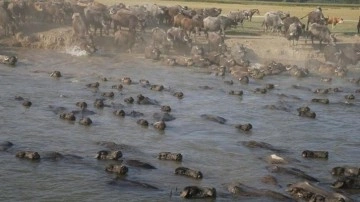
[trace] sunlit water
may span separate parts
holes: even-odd
[[[224,83],[229,77],[217,77],[200,68],[166,67],[152,61],[143,59],[143,55],[115,54],[97,54],[93,56],[74,57],[69,54],[51,51],[29,50],[20,49],[9,52],[18,55],[19,63],[15,68],[0,64],[0,121],[1,132],[0,141],[10,141],[15,144],[9,151],[0,153],[0,201],[181,201],[179,194],[183,187],[190,185],[210,186],[215,187],[218,193],[217,201],[230,201],[236,199],[228,193],[226,186],[232,182],[240,182],[249,186],[273,190],[286,194],[286,185],[303,180],[283,174],[269,173],[266,168],[269,164],[263,159],[274,152],[262,149],[248,149],[241,142],[253,140],[265,142],[287,152],[276,154],[291,159],[297,159],[284,166],[297,167],[328,185],[335,181],[330,172],[331,168],[338,166],[360,166],[359,108],[358,93],[352,104],[345,104],[344,95],[352,93],[360,87],[336,77],[331,84],[321,82],[317,76],[300,79],[284,76],[273,76],[257,81],[252,80],[248,86],[237,83],[231,86]],[[104,171],[105,166],[113,162],[96,160],[94,156],[97,152],[106,148],[95,143],[101,141],[109,141],[130,146],[123,151],[123,159],[136,159],[153,165],[158,169],[152,170],[130,167],[125,179],[148,184],[158,188],[158,190],[143,187],[119,180],[114,181],[116,176]],[[65,107],[69,110],[78,110],[74,104],[79,101],[86,101],[96,114],[88,116],[93,120],[93,125],[88,127],[62,120],[54,112],[49,109],[49,105]],[[65,154],[73,154],[84,158],[54,161],[44,160],[33,162],[16,158],[15,153],[20,150],[29,150],[41,152],[56,151]],[[167,127],[163,133],[150,126],[146,128],[140,126],[135,122],[140,118],[147,119],[150,123],[154,123],[153,113],[160,112],[160,105],[170,105],[175,120],[167,123]],[[145,78],[152,84],[160,84],[171,91],[156,92],[137,84],[124,85],[124,89],[119,91],[110,87],[119,83],[122,77],[129,77],[136,82]],[[204,178],[199,180],[174,175],[174,169],[182,165],[203,172]],[[340,87],[344,92],[316,96],[313,92],[291,88],[294,84],[313,88]],[[139,93],[159,102],[159,105],[150,105],[126,104],[123,99],[131,96],[135,98]],[[301,152],[306,149],[329,151],[329,160],[304,159],[301,156]],[[156,158],[160,151],[178,152],[183,155],[183,162],[161,161]],[[114,99],[106,99],[105,103],[116,107],[94,108],[92,104],[104,92],[115,91]],[[144,113],[143,117],[136,118],[128,117],[121,118],[114,116],[112,112],[119,107],[127,112],[134,110]],[[297,116],[296,109],[302,106],[309,106],[317,115],[316,120]],[[225,124],[219,124],[201,118],[202,114],[218,115],[228,120]],[[261,182],[261,178],[268,174],[276,176],[281,186],[266,185]],[[268,83],[274,83],[276,88],[265,94],[256,94],[252,91],[258,87],[263,87]],[[252,123],[253,127],[251,132],[246,133],[236,129],[234,124]],[[14,96],[21,96],[30,100],[33,104],[28,110],[22,106],[21,101],[16,101]],[[325,105],[310,102],[315,97],[330,98],[330,105]],[[265,105],[287,106],[288,111],[266,109]],[[87,88],[86,84],[99,81],[101,86],[97,91]],[[48,75],[56,69],[64,76],[56,80]],[[231,90],[244,90],[244,95],[240,97],[227,94]],[[182,100],[172,96],[172,91],[182,91],[185,95]],[[249,201],[265,201],[258,198],[244,198]],[[204,90],[199,86],[208,86],[212,89]],[[353,199],[360,199],[357,195],[353,195]],[[105,76],[109,81],[101,81]],[[356,71],[352,76],[356,77]]]

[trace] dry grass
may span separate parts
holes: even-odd
[[[229,13],[230,11],[257,8],[261,11],[260,12],[261,16],[255,17],[253,23],[245,22],[244,29],[240,28],[232,31],[234,32],[246,32],[261,31],[262,15],[268,11],[275,11],[280,10],[285,12],[289,12],[291,16],[295,16],[302,17],[314,9],[314,7],[306,6],[296,6],[292,4],[281,6],[277,5],[239,4],[208,3],[198,2],[168,1],[166,0],[145,0],[140,2],[143,4],[156,4],[169,6],[174,5],[185,5],[191,8],[204,8],[217,7],[223,9],[223,14]],[[355,7],[347,7],[327,6],[323,6],[323,12],[325,16],[338,16],[343,18],[345,22],[342,24],[337,25],[333,32],[339,33],[350,34],[354,34],[357,32],[356,27],[359,17],[359,8]],[[97,1],[108,5],[112,5],[120,2],[116,0],[99,0]],[[139,1],[127,0],[122,0],[121,2],[127,5],[132,5],[139,4]],[[303,20],[304,24],[306,21],[306,17]]]

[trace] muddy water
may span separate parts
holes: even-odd
[[[303,180],[286,175],[272,173],[278,179],[280,186],[266,185],[261,182],[261,178],[270,173],[266,170],[267,162],[262,159],[274,153],[292,160],[287,166],[299,168],[328,185],[336,180],[329,175],[332,167],[346,165],[359,167],[360,128],[359,124],[360,102],[357,98],[349,104],[345,104],[344,95],[352,93],[359,87],[344,80],[335,78],[330,84],[320,82],[318,77],[298,79],[287,76],[268,77],[259,81],[252,80],[247,87],[236,82],[232,85],[224,84],[232,77],[217,77],[205,70],[196,68],[168,67],[143,59],[142,55],[100,53],[91,57],[75,57],[68,54],[50,51],[16,49],[9,51],[19,56],[19,63],[14,69],[0,64],[0,108],[1,132],[0,141],[11,141],[15,146],[7,152],[0,152],[0,200],[6,201],[180,201],[179,192],[182,188],[189,185],[212,186],[216,188],[218,193],[217,201],[229,201],[235,199],[227,192],[226,185],[232,182],[241,182],[249,186],[269,189],[285,193],[286,184]],[[129,167],[129,173],[121,180],[115,180],[115,175],[104,172],[105,166],[113,162],[105,162],[94,159],[94,155],[105,147],[97,145],[98,141],[110,141],[128,146],[122,150],[125,159],[135,159],[149,163],[158,168],[153,170]],[[116,117],[111,113],[116,109],[121,108],[128,112],[133,110],[141,112],[150,123],[154,123],[153,113],[160,112],[160,105],[170,105],[176,120],[167,123],[166,131],[160,132],[151,127],[143,128],[136,124],[137,118],[126,117],[122,118]],[[88,116],[93,120],[93,125],[87,127],[61,120],[58,115],[49,109],[49,105],[75,110],[77,101],[86,101],[96,114]],[[31,150],[40,152],[55,151],[65,154],[75,154],[83,159],[65,159],[58,161],[42,160],[38,162],[32,162],[16,158],[14,153],[19,150]],[[126,85],[122,91],[111,89],[112,85],[119,84],[122,77],[129,77],[136,82],[145,78],[152,84],[161,84],[172,91],[156,92],[143,87],[138,84]],[[174,175],[174,169],[183,166],[199,170],[203,173],[204,177],[201,181]],[[325,95],[316,95],[309,91],[293,89],[292,84],[305,86],[312,89],[330,87],[340,87],[344,92]],[[286,152],[278,153],[262,149],[248,149],[241,142],[251,140],[266,142]],[[306,149],[329,151],[329,160],[309,160],[301,158],[301,152]],[[124,98],[131,96],[135,98],[139,93],[158,101],[159,105],[124,104]],[[183,162],[179,163],[157,160],[157,154],[163,151],[177,152],[183,154]],[[96,98],[102,98],[101,93],[110,91],[116,92],[114,98],[104,100],[110,107],[95,109],[92,104]],[[296,108],[307,105],[317,113],[316,119],[310,119],[297,116]],[[201,119],[202,114],[218,115],[228,120],[224,125]],[[255,94],[253,89],[264,86],[268,83],[274,83],[276,88],[265,94]],[[235,129],[234,124],[252,123],[253,127],[252,131],[246,133]],[[30,100],[34,104],[26,110],[14,96],[21,96]],[[316,97],[330,98],[330,105],[311,103],[311,99]],[[86,84],[99,81],[101,86],[97,91],[86,88]],[[63,77],[56,79],[49,77],[50,73],[55,70],[61,71]],[[244,96],[232,96],[227,93],[231,90],[244,90]],[[182,100],[171,95],[173,91],[182,91],[185,95]],[[286,111],[266,109],[266,105],[285,107]],[[133,182],[148,184],[158,188],[154,189],[142,186]],[[262,201],[266,199],[252,198],[246,200]],[[211,88],[206,90],[200,86],[207,86]],[[354,198],[360,200],[359,195],[353,195]],[[105,76],[109,81],[102,81]],[[357,77],[356,71],[352,76]]]

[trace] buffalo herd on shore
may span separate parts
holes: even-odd
[[[245,20],[251,22],[253,15],[260,15],[259,9],[235,10],[223,15],[222,8],[191,8],[187,6],[164,6],[155,4],[133,5],[127,6],[121,2],[110,6],[91,0],[51,0],[47,1],[33,0],[29,1],[19,0],[2,0],[0,4],[0,25],[5,36],[16,35],[21,44],[41,37],[24,36],[22,26],[36,22],[58,24],[66,26],[72,24],[73,33],[72,42],[77,41],[80,47],[90,54],[94,53],[101,44],[95,44],[94,39],[103,37],[105,35],[113,39],[115,45],[120,49],[131,52],[136,44],[147,45],[143,49],[145,58],[163,61],[163,64],[207,67],[213,65],[240,70],[245,70],[239,75],[235,75],[238,79],[245,75],[250,76],[251,62],[246,56],[244,46],[239,43],[230,45],[226,43],[225,30],[238,25],[242,26]],[[349,47],[341,47],[336,45],[336,39],[327,26],[330,21],[333,26],[344,21],[340,18],[325,18],[320,7],[308,13],[303,18],[307,17],[307,23],[303,24],[300,18],[281,11],[271,11],[265,12],[262,25],[265,32],[275,32],[284,36],[295,46],[300,37],[311,38],[312,44],[316,38],[320,43],[320,48],[324,50],[325,60],[330,59],[331,64],[323,64],[323,66],[329,66],[328,71],[339,69],[343,71],[349,65],[355,65],[359,59],[359,44],[354,44]],[[186,57],[177,57],[186,53],[192,53]],[[328,46],[322,47],[322,42],[327,42]],[[198,37],[203,34],[206,39]],[[161,58],[160,54],[169,56]],[[242,50],[237,55],[236,50]]]
[[[13,0],[7,1],[0,1],[0,25],[6,37],[12,37],[22,31],[22,25],[32,23],[54,23],[72,27],[72,38],[81,42],[83,48],[90,54],[94,53],[100,44],[95,44],[96,40],[109,37],[119,49],[133,53],[137,44],[146,44],[142,52],[145,59],[156,61],[163,65],[208,68],[218,76],[229,74],[243,85],[248,85],[250,79],[257,80],[269,75],[287,74],[298,78],[307,76],[311,73],[320,74],[323,82],[331,82],[331,77],[346,77],[350,65],[358,65],[360,58],[360,43],[344,47],[338,46],[327,25],[329,19],[325,19],[320,8],[307,14],[307,24],[302,24],[301,19],[281,11],[270,11],[265,13],[262,25],[265,31],[279,33],[292,43],[290,49],[297,44],[299,37],[304,36],[319,40],[325,62],[312,57],[306,62],[305,67],[273,61],[258,65],[253,59],[256,52],[240,43],[229,45],[226,41],[226,29],[240,25],[247,21],[251,22],[253,15],[260,15],[260,11],[256,9],[232,11],[224,16],[221,8],[209,8],[193,9],[186,6],[164,6],[153,4],[130,6],[120,3],[110,6],[89,0]],[[285,166],[290,160],[274,154],[265,159],[270,165],[266,168],[272,173],[282,173],[304,180],[290,185],[286,189],[288,195],[265,189],[254,188],[241,183],[227,185],[227,191],[237,196],[270,198],[275,201],[353,201],[342,191],[348,189],[355,190],[360,188],[360,167],[339,166],[332,169],[331,174],[337,178],[330,188],[318,184],[319,180],[294,167]],[[126,175],[131,167],[147,169],[156,169],[152,164],[132,159],[126,159],[121,163],[123,145],[110,142],[98,142],[97,144],[105,148],[97,153],[95,158],[100,161],[108,161],[112,163],[106,167],[105,171],[121,176]],[[93,113],[86,102],[76,102],[77,111],[66,112],[54,106],[49,106],[51,110],[56,111],[60,119],[72,122],[76,120],[76,114],[82,114],[79,125],[92,126],[92,120],[82,115]],[[17,158],[37,161],[42,160],[79,159],[83,158],[75,155],[64,155],[57,152],[44,153],[32,151],[18,151],[13,153]],[[164,105],[160,107],[161,113],[154,114],[158,121],[151,124],[146,119],[138,119],[137,124],[143,127],[152,126],[155,130],[164,131],[166,127],[166,122],[174,119],[170,113],[172,107]],[[214,187],[194,186],[185,186],[179,195],[184,198],[216,198],[218,194]],[[199,180],[204,178],[202,171],[181,166],[175,169],[174,174]],[[251,141],[243,141],[243,146],[250,148],[258,148],[278,153],[282,151],[265,142]],[[159,105],[157,101],[139,94],[136,99],[130,97],[123,99],[126,104],[142,104]],[[306,150],[301,153],[302,158],[329,159],[328,151]],[[175,152],[159,152],[156,159],[178,162],[183,160],[182,154]],[[297,108],[298,116],[315,119],[317,114],[308,107]],[[129,112],[120,109],[113,112],[114,116],[121,117],[129,116],[138,118],[140,112],[133,111]],[[152,85],[146,80],[140,80],[139,84],[146,88],[156,91],[169,90],[160,85]],[[202,114],[200,118],[222,124],[227,120],[216,115]],[[15,65],[18,60],[15,56],[0,55],[0,63]],[[0,141],[0,151],[13,152],[14,144],[8,141]],[[124,77],[118,85],[111,88],[121,90],[124,85],[135,84],[129,77]],[[314,93],[323,95],[329,92],[340,92],[338,88],[315,89]],[[268,84],[263,88],[254,89],[254,93],[265,94],[276,86]],[[235,125],[235,128],[245,132],[252,130],[253,126],[249,123]],[[267,175],[261,181],[267,184],[278,185],[273,175]],[[21,102],[24,107],[32,107],[32,102],[19,96],[14,99]],[[96,99],[93,106],[100,109],[106,106],[103,99]],[[329,99],[315,97],[312,101],[322,104],[329,104]],[[100,82],[86,84],[88,89],[99,89]],[[181,100],[185,95],[179,91],[170,93]],[[104,98],[114,97],[113,91],[100,94]],[[62,77],[60,71],[53,71],[50,76],[56,78]],[[230,95],[243,96],[243,91],[229,91]],[[158,189],[150,184],[137,184],[152,189]],[[311,90],[301,86],[293,85],[295,89]],[[348,101],[356,98],[352,94],[345,97]],[[360,84],[360,79],[352,79],[352,83]],[[230,86],[232,81],[226,81]],[[277,106],[267,106],[272,109]],[[321,46],[324,41],[327,45]]]

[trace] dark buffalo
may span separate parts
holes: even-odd
[[[294,197],[294,199],[302,201],[342,201],[347,202],[352,201],[351,199],[342,194],[334,192],[329,191],[317,185],[304,181],[306,182],[300,182],[292,184],[288,186],[287,191],[288,192]]]
[[[86,37],[84,36],[88,35],[88,30],[86,24],[84,20],[80,14],[81,13],[74,13],[72,17],[72,25],[74,33],[75,36],[80,37]]]
[[[216,189],[211,187],[204,187],[192,186],[188,186],[184,188],[180,195],[181,197],[186,198],[197,199],[212,198],[216,198]]]
[[[145,58],[155,60],[159,60],[160,58],[160,54],[161,54],[160,50],[156,47],[152,46],[147,46],[146,48],[145,46],[144,55],[145,53]]]
[[[221,14],[222,10],[221,8],[217,8],[213,7],[214,8],[207,8],[203,9],[202,15],[205,17],[209,17],[207,16],[213,17],[217,17]]]
[[[104,28],[105,34],[109,34],[110,24],[110,20],[105,14],[105,13],[99,11],[91,8],[92,7],[88,7],[84,9],[85,20],[87,27],[88,30],[90,30],[91,25],[94,29],[94,35],[96,35],[96,32],[98,28],[100,31],[100,36],[102,36],[102,32]]]
[[[305,30],[305,24],[302,23],[298,17],[294,16],[290,17],[287,17],[282,20],[283,22],[283,29],[284,27],[283,32],[285,33],[287,32],[291,24],[295,23],[300,24],[302,29]]]
[[[162,52],[166,53],[168,52],[170,47],[171,47],[171,42],[167,40],[167,34],[165,30],[158,27],[152,29],[152,33],[151,37],[152,41],[152,45],[155,47],[158,47]]]
[[[119,28],[120,30],[122,26],[123,27],[127,27],[129,30],[134,31],[135,31],[137,26],[140,26],[140,30],[143,31],[144,31],[145,27],[144,22],[143,20],[139,20],[135,15],[129,13],[125,13],[120,10],[115,13],[111,12],[110,11],[110,16],[113,22],[114,30],[115,33],[117,31],[117,27],[121,27]]]
[[[306,17],[308,17],[306,30],[309,30],[309,24],[311,25],[313,23],[317,23],[322,25],[326,25],[327,24],[327,20],[324,16],[321,10],[317,10],[313,11],[304,16],[305,17],[299,18],[302,19]]]
[[[0,7],[0,26],[3,28],[5,36],[7,36],[11,33],[13,35],[15,35],[16,26],[16,22],[15,21],[11,15],[7,10],[2,7]]]
[[[297,45],[300,35],[301,37],[302,31],[302,24],[297,22],[295,22],[291,24],[290,25],[288,29],[285,34],[286,34],[286,38],[290,41],[292,40],[292,45],[295,45],[295,40]]]
[[[255,197],[266,197],[271,198],[276,201],[291,201],[291,198],[287,196],[277,192],[271,190],[263,189],[259,189],[252,187],[247,186],[241,183],[233,183],[227,186],[229,192],[238,196]]]
[[[17,62],[17,57],[14,56],[0,55],[0,63],[2,64],[15,65]]]
[[[357,29],[359,35],[360,33],[360,17],[359,15],[359,20],[357,25]]]

